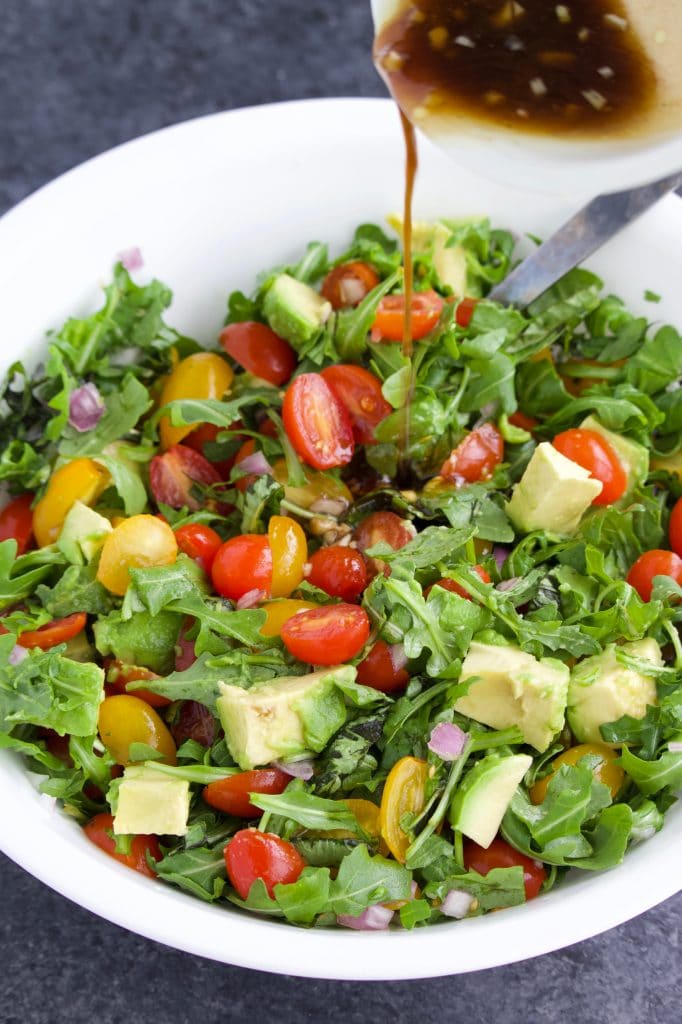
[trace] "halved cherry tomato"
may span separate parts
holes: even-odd
[[[183,399],[221,399],[230,388],[234,375],[231,368],[223,357],[216,353],[203,351],[195,353],[180,361],[165,380],[162,390],[159,405],[163,406],[172,401]],[[173,427],[168,417],[163,417],[158,425],[162,448],[168,449],[177,444],[201,424],[196,423]]]
[[[520,410],[517,410],[508,417],[508,420],[511,425],[531,433],[539,425],[539,421],[533,417],[530,416]]]
[[[221,545],[214,559],[211,572],[214,588],[222,596],[234,601],[238,600],[251,590],[261,590],[264,596],[271,596],[273,568],[272,552],[267,536],[252,534],[243,534],[227,541]]]
[[[87,613],[80,612],[71,614],[65,618],[50,622],[36,630],[23,632],[18,638],[17,644],[25,648],[39,648],[46,650],[59,644],[65,642],[79,634],[85,627],[87,620]]]
[[[354,538],[358,548],[362,551],[369,549],[380,543],[388,544],[393,550],[398,550],[414,539],[415,533],[413,526],[410,522],[399,517],[396,513],[389,511],[378,511],[369,514],[355,529]]]
[[[472,297],[464,297],[458,302],[455,312],[455,319],[458,326],[462,328],[468,327],[471,321],[474,311],[479,300]]]
[[[214,466],[221,480],[228,481],[236,456],[217,461],[208,458],[205,453],[204,446],[216,442],[218,436],[223,429],[213,424],[205,423],[195,429],[183,439],[182,445],[190,448],[206,458]],[[240,421],[236,421],[227,429],[236,431],[244,425]]]
[[[158,675],[145,667],[131,665],[127,665],[116,659],[112,659],[106,666],[106,682],[108,687],[119,694],[128,694],[127,684],[153,680],[162,678]],[[131,694],[147,703],[152,707],[156,708],[168,706],[171,702],[169,699],[146,689],[135,689]]]
[[[676,503],[671,513],[669,524],[669,537],[670,545],[673,550],[678,556],[682,557],[682,497]]]
[[[498,429],[492,423],[486,423],[468,434],[452,452],[441,468],[440,475],[446,479],[461,480],[471,483],[490,478],[496,466],[504,459],[504,441]]]
[[[673,552],[659,549],[653,549],[642,554],[631,567],[626,577],[627,581],[638,593],[642,600],[647,602],[651,599],[654,577],[659,576],[670,576],[677,584],[682,585],[682,558]]]
[[[221,482],[220,476],[215,464],[209,462],[204,456],[185,445],[172,445],[163,455],[157,455],[151,460],[149,468],[150,485],[155,501],[177,509],[186,507],[192,511],[198,510],[201,506],[201,501],[191,493],[195,484],[211,486]]]
[[[360,444],[370,444],[377,443],[373,433],[376,427],[393,409],[383,396],[379,379],[361,366],[350,364],[338,364],[322,369],[321,375],[337,398],[344,406],[350,417],[356,442]]]
[[[287,598],[302,581],[307,557],[307,542],[305,534],[299,524],[289,516],[271,516],[268,526],[268,538],[272,554],[272,581],[270,593],[273,598]]]
[[[311,556],[310,563],[311,568],[307,578],[309,582],[331,596],[340,597],[343,601],[352,602],[358,598],[367,585],[368,577],[365,559],[358,551],[348,547],[333,545],[320,549]]]
[[[336,310],[346,307],[356,307],[368,293],[379,284],[379,277],[374,269],[364,261],[352,261],[334,267],[327,275],[322,283],[321,294],[331,303],[332,307]]]
[[[26,493],[10,501],[0,512],[0,541],[14,539],[17,543],[17,555],[25,554],[33,535],[33,515],[31,506],[34,498],[34,494]]]
[[[235,457],[233,463],[233,468],[239,468],[239,464],[254,454],[256,450],[256,442],[254,438],[249,438],[242,444]],[[234,487],[242,493],[245,493],[255,482],[258,478],[256,473],[249,473],[237,477],[233,482]],[[239,470],[243,473],[245,471]]]
[[[174,719],[169,725],[175,743],[179,748],[186,740],[190,739],[206,747],[211,747],[216,738],[216,720],[207,707],[198,701],[186,700],[181,702],[178,710]]]
[[[402,757],[391,769],[385,783],[380,808],[380,822],[381,834],[393,856],[401,863],[405,862],[406,854],[411,842],[410,837],[401,829],[400,820],[407,814],[418,814],[423,809],[425,801],[425,789],[428,773],[428,766],[426,761],[412,757]]]
[[[487,849],[467,840],[464,845],[464,863],[467,870],[472,870],[481,875],[487,875],[492,869],[519,866],[523,869],[526,900],[531,900],[537,896],[546,878],[546,871],[541,863],[517,851],[502,839],[498,837],[493,840]]]
[[[348,412],[336,397],[323,377],[317,373],[300,374],[289,386],[283,399],[282,416],[287,435],[298,455],[315,469],[323,470],[344,465],[351,461],[354,451],[353,427]]]
[[[209,784],[203,789],[203,798],[206,803],[222,812],[240,817],[255,818],[262,816],[263,811],[252,804],[249,797],[251,793],[272,794],[281,794],[291,781],[291,776],[276,768],[264,768],[239,773]]]
[[[384,296],[379,305],[372,328],[372,339],[401,342],[403,337],[405,314],[405,297],[402,293]],[[433,290],[415,293],[412,298],[411,308],[412,340],[420,340],[436,326],[443,308],[443,300]]]
[[[294,599],[284,599],[265,603],[260,608],[266,612],[267,619],[260,629],[261,634],[268,637],[280,635],[282,626],[293,616],[304,610],[314,609],[320,606],[312,602]]]
[[[78,458],[67,463],[52,473],[45,492],[33,510],[33,530],[37,543],[41,547],[54,543],[58,537],[67,514],[75,502],[79,500],[87,505],[93,505],[109,483],[110,477],[105,468],[89,458]]]
[[[130,584],[130,569],[157,567],[172,564],[176,561],[178,547],[175,535],[168,523],[156,516],[141,514],[125,519],[108,534],[102,547],[96,578],[111,592],[122,597]]]
[[[175,532],[176,541],[180,550],[198,563],[205,572],[209,573],[215,556],[223,541],[219,534],[208,525],[196,523],[191,523],[178,528]]]
[[[289,380],[297,365],[297,355],[287,341],[275,333],[270,327],[258,322],[246,321],[231,324],[224,328],[220,335],[220,342],[224,350],[241,366],[250,373],[277,386],[281,386]]]
[[[552,444],[562,455],[586,469],[592,477],[602,483],[602,491],[593,500],[592,504],[602,506],[611,504],[621,498],[627,488],[627,473],[614,448],[603,436],[595,431],[579,428],[565,431],[555,436]]]
[[[227,873],[231,883],[241,898],[246,899],[253,883],[260,878],[264,883],[268,893],[272,898],[274,887],[278,884],[288,884],[296,881],[307,864],[293,845],[275,834],[259,832],[250,828],[237,832],[229,842],[224,851]]]
[[[441,578],[424,592],[426,597],[433,587],[440,587],[458,595],[466,599],[471,599],[471,595],[465,590],[465,588],[452,579],[448,578]],[[472,566],[473,569],[484,583],[491,583],[490,577],[486,570],[479,564]]]
[[[149,835],[139,835],[132,838],[130,844],[130,852],[126,854],[116,852],[116,844],[113,834],[113,816],[109,813],[100,813],[94,817],[85,825],[83,830],[88,839],[110,856],[125,865],[151,878],[157,878],[156,874],[147,862],[147,854],[153,861],[160,861],[163,856],[156,837]]]
[[[310,664],[325,665],[336,665],[351,660],[360,652],[368,639],[370,630],[369,620],[366,612],[358,606],[344,603],[301,612],[284,623],[281,629],[281,637],[289,652],[300,660]]]
[[[405,658],[401,645],[391,646],[381,639],[374,644],[369,653],[357,666],[357,681],[363,685],[370,687],[385,693],[391,693],[395,691],[404,689],[409,681],[410,677],[405,667]]]
[[[552,770],[550,774],[535,782],[529,791],[530,800],[536,805],[542,803],[545,798],[550,781],[563,765],[576,766],[583,757],[590,756],[601,758],[599,762],[592,768],[594,778],[608,787],[614,800],[622,785],[624,777],[624,771],[616,762],[620,753],[603,744],[593,743],[577,745],[568,749],[552,760],[551,765]]]
[[[129,748],[132,743],[142,743],[158,751],[162,756],[163,763],[174,765],[176,761],[176,748],[171,733],[156,711],[138,697],[128,694],[106,697],[99,708],[98,729],[101,740],[117,764],[126,765],[130,763]]]
[[[197,658],[194,641],[187,638],[187,634],[193,629],[194,620],[188,617],[184,621],[179,634],[176,646],[175,671],[184,671],[196,662]]]

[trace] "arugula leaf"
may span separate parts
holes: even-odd
[[[651,796],[666,788],[676,791],[682,787],[682,754],[665,751],[655,760],[646,761],[633,754],[627,747],[623,747],[621,754],[620,763],[630,779],[644,796]]]
[[[94,615],[105,615],[112,610],[114,603],[112,596],[96,578],[96,566],[90,565],[81,567],[74,565],[67,567],[52,588],[42,583],[37,587],[35,593],[36,597],[53,619],[64,618],[76,612],[84,612]]]
[[[59,447],[59,454],[65,458],[89,457],[102,455],[107,447],[132,432],[141,418],[151,407],[153,402],[148,390],[132,373],[128,373],[124,378],[118,390],[105,397],[106,411],[95,427],[89,431],[81,432],[70,426],[64,429]]]
[[[653,394],[664,389],[668,384],[679,381],[682,374],[682,337],[672,326],[663,326],[652,337],[646,338],[631,358],[627,359],[626,378],[631,384],[647,394]]]
[[[309,924],[327,908],[331,886],[331,879],[329,869],[325,867],[308,867],[304,868],[296,882],[287,884],[278,884],[273,887],[275,901],[288,921],[299,924]]]
[[[316,762],[316,772],[311,784],[315,793],[319,795],[328,796],[339,794],[349,795],[355,789],[372,779],[378,768],[377,758],[370,753],[372,746],[378,743],[382,736],[384,723],[389,708],[385,707],[368,715],[360,716],[349,722],[335,735]]]
[[[35,591],[39,584],[49,576],[55,566],[65,565],[67,559],[53,546],[45,547],[16,558],[17,542],[13,539],[0,541],[0,610],[7,608],[27,598]]]
[[[294,781],[283,793],[275,795],[255,793],[250,795],[251,802],[264,811],[276,814],[305,828],[320,831],[343,829],[350,831],[362,838],[364,833],[351,810],[343,801],[326,799],[315,795],[300,788]]]
[[[222,848],[216,849],[200,847],[187,850],[172,851],[155,864],[155,871],[161,879],[177,886],[207,902],[213,902],[222,895],[226,878],[225,860]]]
[[[359,915],[369,906],[375,903],[410,899],[412,874],[403,866],[378,855],[370,856],[366,846],[361,845],[341,861],[337,876],[331,883],[329,901],[329,907],[336,914]]]
[[[463,891],[474,897],[478,904],[476,909],[485,912],[490,910],[519,905],[526,901],[523,873],[522,867],[493,868],[487,875],[483,876],[474,871],[466,871],[451,860],[443,860],[424,871],[425,877],[430,880],[424,890],[425,895],[430,899],[443,900],[451,890]]]

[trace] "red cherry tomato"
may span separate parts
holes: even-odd
[[[400,646],[390,646],[382,640],[378,640],[371,649],[369,653],[357,666],[357,681],[363,685],[388,693],[404,689],[409,681],[409,674],[404,666],[405,658]]]
[[[676,503],[671,513],[669,524],[669,537],[670,545],[673,550],[678,556],[682,557],[682,497]]]
[[[210,463],[204,456],[185,445],[173,445],[162,455],[155,456],[151,461],[149,469],[150,485],[155,501],[177,509],[186,507],[195,512],[201,507],[201,501],[191,493],[195,484],[212,485],[219,483],[221,478],[214,464]]]
[[[433,587],[441,587],[466,599],[471,599],[471,595],[459,584],[455,580],[448,578],[443,578],[438,580],[424,592],[426,597]],[[490,577],[486,570],[480,565],[473,565],[474,570],[484,583],[491,583]]]
[[[162,860],[162,855],[156,836],[140,835],[131,839],[129,854],[116,853],[113,835],[113,816],[108,813],[100,813],[94,817],[85,825],[83,830],[88,839],[110,856],[125,865],[151,878],[157,878],[156,874],[149,865],[146,858],[147,852],[154,861]]]
[[[186,700],[181,702],[175,721],[169,725],[174,741],[178,747],[187,740],[191,739],[205,747],[211,747],[216,738],[216,720],[207,707],[199,702],[191,700]]]
[[[289,380],[297,365],[297,355],[287,341],[275,333],[270,327],[258,322],[245,321],[231,324],[224,328],[220,335],[220,342],[225,352],[247,371],[277,386],[281,386]]]
[[[272,898],[275,885],[292,883],[296,881],[307,864],[292,844],[271,833],[262,833],[252,829],[245,829],[236,833],[225,848],[224,854],[228,876],[232,885],[242,899],[246,899],[253,883],[258,879],[262,879],[269,894]]]
[[[405,297],[402,293],[384,296],[379,305],[372,328],[372,339],[401,342],[403,337],[405,314]],[[442,298],[432,290],[415,293],[412,298],[411,309],[411,340],[419,340],[429,333],[435,326],[439,319],[444,304]]]
[[[462,328],[468,327],[471,321],[474,311],[479,300],[471,297],[464,297],[457,305],[455,313],[455,319],[458,326]]]
[[[365,551],[380,543],[386,543],[394,550],[398,550],[414,539],[415,532],[410,522],[399,517],[396,513],[389,511],[378,511],[370,514],[355,528],[354,535],[355,542],[360,550]]]
[[[508,416],[508,420],[511,425],[531,433],[539,425],[539,421],[519,410]]]
[[[490,478],[496,466],[504,459],[504,441],[498,429],[492,423],[486,423],[470,432],[452,452],[441,468],[440,475],[446,479],[461,480],[471,483]]]
[[[87,613],[79,612],[62,619],[53,621],[33,631],[26,631],[18,637],[17,643],[24,648],[39,648],[46,650],[71,639],[80,633],[85,627],[87,620]]]
[[[203,789],[203,800],[211,806],[225,813],[240,817],[251,818],[260,817],[263,812],[252,804],[249,798],[251,793],[272,794],[279,794],[283,792],[291,780],[291,776],[276,768],[265,768],[239,773],[209,784]]]
[[[367,444],[377,443],[373,433],[376,427],[392,410],[391,405],[384,399],[381,389],[381,383],[377,377],[360,366],[349,364],[339,364],[322,369],[321,375],[347,411],[351,420],[356,443]]]
[[[313,554],[310,560],[311,570],[307,577],[308,581],[331,596],[340,597],[343,601],[351,602],[357,599],[367,585],[368,577],[365,559],[358,551],[348,547],[336,545],[322,548]]]
[[[542,864],[519,852],[499,837],[494,839],[488,848],[483,848],[471,841],[466,841],[464,845],[464,863],[467,870],[472,870],[481,875],[485,875],[494,868],[501,868],[521,866],[523,869],[526,900],[531,900],[537,896],[546,878],[546,871]]]
[[[356,605],[342,603],[302,611],[287,620],[281,627],[281,638],[290,653],[301,661],[316,665],[336,665],[350,660],[359,654],[369,637],[370,628],[368,616],[364,610]]]
[[[636,590],[643,601],[649,601],[652,595],[654,576],[670,576],[677,584],[682,585],[682,558],[670,551],[658,549],[654,549],[646,552],[637,559],[630,569],[627,575],[627,582]]]
[[[214,588],[221,596],[237,601],[251,590],[262,590],[265,596],[270,596],[272,584],[272,554],[267,535],[245,534],[231,539],[222,544],[215,556],[211,572]]]
[[[220,535],[213,529],[205,524],[191,523],[176,529],[175,536],[179,549],[199,564],[202,569],[209,573],[216,554],[222,543]]]
[[[31,507],[34,498],[34,494],[26,493],[10,501],[0,512],[0,541],[15,539],[17,543],[17,554],[20,555],[25,553],[32,539],[33,527],[33,515]]]
[[[194,641],[187,638],[187,634],[192,628],[194,623],[194,619],[187,617],[181,628],[176,647],[175,667],[175,671],[183,671],[190,667],[194,664],[197,659],[195,648]]]
[[[286,391],[282,408],[282,417],[287,434],[298,455],[313,468],[323,470],[347,464],[352,458],[354,451],[353,430],[351,420],[345,408],[335,396],[322,376],[316,373],[304,373],[295,378]]]
[[[556,436],[552,442],[554,447],[567,458],[588,470],[591,476],[602,483],[602,492],[593,499],[592,504],[602,506],[611,504],[619,499],[625,493],[627,486],[627,474],[613,446],[601,435],[595,431],[578,428],[565,431]]]
[[[368,293],[379,284],[379,277],[373,268],[368,264],[362,261],[352,261],[334,267],[327,275],[322,284],[321,293],[331,304],[334,309],[357,306]]]
[[[111,692],[107,695],[122,694],[130,694],[143,700],[152,707],[158,708],[166,706],[171,703],[170,699],[154,693],[146,689],[127,689],[127,684],[142,681],[162,678],[147,668],[139,666],[127,665],[116,659],[111,659],[106,666],[106,683]]]
[[[204,444],[215,443],[223,428],[206,423],[198,427],[183,439],[183,445],[187,446],[205,457]],[[233,465],[235,460],[233,456],[224,460],[216,461],[208,460],[215,468],[221,480],[228,480]],[[230,425],[229,430],[237,430],[243,426],[240,420]]]

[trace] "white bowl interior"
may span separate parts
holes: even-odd
[[[401,206],[403,154],[397,116],[391,102],[378,100],[319,100],[242,110],[192,121],[130,143],[83,165],[34,195],[0,221],[0,275],[3,297],[0,307],[0,372],[18,357],[38,358],[46,329],[59,326],[67,315],[86,312],[101,302],[98,291],[119,251],[139,244],[145,259],[145,275],[159,276],[176,291],[169,322],[202,341],[212,340],[221,326],[228,292],[237,287],[250,290],[257,272],[297,256],[309,239],[328,240],[337,251],[346,244],[357,223],[378,221]],[[682,808],[672,808],[662,833],[630,852],[623,867],[602,875],[573,877],[566,885],[524,907],[468,921],[413,931],[369,934],[287,928],[285,943],[279,924],[201,902],[129,871],[95,849],[49,799],[40,795],[18,757],[0,753],[0,847],[18,863],[58,891],[113,922],[177,948],[238,965],[291,974],[342,979],[391,979],[425,977],[475,970],[537,955],[601,932],[672,896],[682,885]],[[612,290],[628,299],[633,309],[658,320],[682,323],[682,203],[670,196],[590,261]],[[452,164],[437,148],[423,144],[415,210],[418,217],[488,215],[498,225],[547,236],[577,205],[492,185]],[[656,307],[643,299],[646,287],[664,296]]]

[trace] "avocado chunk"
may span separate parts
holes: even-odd
[[[617,648],[615,644],[609,644],[601,654],[584,659],[572,670],[568,693],[568,720],[571,730],[580,742],[605,743],[600,730],[600,726],[617,720],[625,715],[640,719],[644,717],[648,706],[657,704],[657,691],[654,678],[619,661],[616,655],[618,650],[638,661],[648,662],[654,667],[662,667],[663,661],[660,647],[654,639],[646,638],[639,641],[624,644]]]
[[[467,295],[467,267],[465,251],[461,245],[448,246],[452,233],[444,223],[437,221],[433,223],[418,221],[412,224],[412,252],[420,254],[431,254],[434,266],[441,284],[449,288],[457,299]],[[386,219],[402,239],[403,235],[403,221],[401,216],[393,214]]]
[[[187,780],[170,777],[157,771],[151,766],[130,766],[125,769],[118,791],[118,803],[113,825],[114,834],[141,835],[145,834],[182,836],[187,833],[190,804],[190,788]]]
[[[449,817],[453,828],[461,832],[484,848],[488,847],[497,833],[503,817],[519,784],[532,763],[532,757],[524,754],[505,756],[494,754],[481,758],[467,775],[455,794],[450,806]]]
[[[601,435],[613,448],[627,474],[627,488],[620,501],[626,499],[637,486],[644,483],[649,471],[649,450],[643,445],[609,430],[603,426],[596,417],[590,416],[580,424],[581,429],[591,430]]]
[[[137,612],[131,619],[124,620],[118,610],[94,622],[94,633],[97,650],[103,655],[111,655],[126,664],[145,667],[160,675],[166,675],[175,668],[175,651],[183,615],[164,610],[153,616],[147,611]]]
[[[357,672],[353,666],[339,666],[319,670],[303,676],[282,677],[254,685],[248,690],[219,682],[220,695],[216,702],[219,718],[224,729],[228,749],[235,762],[244,770],[267,764],[276,759],[293,757],[307,751],[320,752],[346,720],[345,699],[335,682],[352,682]]]
[[[550,658],[538,659],[515,646],[490,645],[473,641],[462,665],[461,681],[473,680],[466,695],[457,700],[455,710],[477,721],[497,729],[518,726],[526,742],[541,752],[547,748],[554,737],[563,727],[570,673],[568,667],[558,660]]]
[[[263,313],[273,331],[286,340],[296,349],[307,343],[327,321],[332,309],[331,303],[325,299],[311,287],[286,273],[282,273],[276,277],[266,294],[263,304]]]
[[[537,447],[519,482],[515,485],[511,499],[506,506],[508,516],[518,531],[522,533],[543,530],[562,536],[570,536],[576,532],[582,516],[602,490],[602,484],[591,477],[588,471],[563,455],[548,442],[542,442]]]
[[[112,526],[108,519],[98,513],[80,501],[76,501],[68,512],[57,541],[57,547],[70,563],[80,565],[90,561],[101,547],[108,533],[112,532]]]

